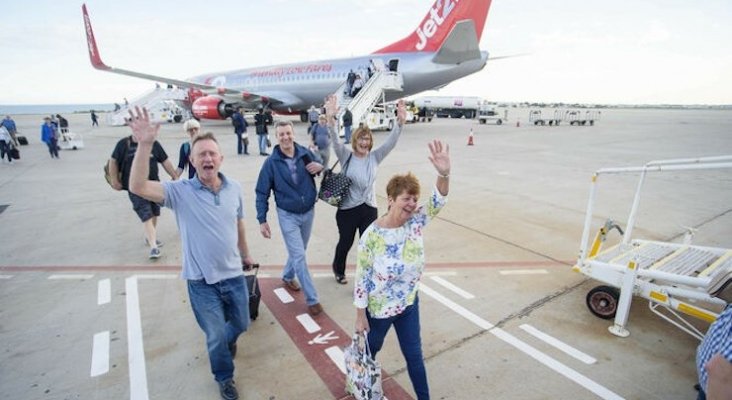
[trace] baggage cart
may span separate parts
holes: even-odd
[[[61,132],[58,141],[58,145],[60,149],[65,150],[75,150],[84,148],[84,144],[82,135],[74,133],[69,130],[64,131],[66,132]]]
[[[603,283],[589,292],[586,298],[587,306],[594,315],[606,319],[614,319],[614,323],[608,330],[613,334],[625,338],[630,334],[626,328],[633,294],[649,300],[649,307],[655,314],[687,333],[701,340],[704,334],[687,320],[688,315],[711,323],[717,318],[718,312],[732,300],[732,249],[692,245],[690,232],[682,243],[674,243],[640,239],[632,237],[643,185],[647,174],[671,171],[695,171],[715,169],[732,169],[732,156],[652,161],[641,167],[600,169],[594,174],[587,208],[578,261],[573,269]],[[601,176],[612,174],[641,174],[629,214],[625,230],[609,219],[600,229],[591,244],[589,238],[598,181]],[[605,250],[600,250],[608,234],[615,229],[622,234],[622,242]]]

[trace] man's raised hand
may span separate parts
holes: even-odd
[[[134,111],[130,108],[129,112],[130,116],[129,125],[137,142],[142,143],[152,143],[156,140],[160,127],[160,123],[151,124],[148,110],[145,108],[140,109],[140,106],[135,106]]]

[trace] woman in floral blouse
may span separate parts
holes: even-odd
[[[421,346],[419,312],[418,285],[424,269],[424,255],[423,228],[445,205],[449,188],[450,158],[448,145],[436,140],[429,144],[430,160],[438,174],[435,186],[427,203],[421,206],[417,204],[420,191],[419,181],[411,173],[393,176],[387,185],[388,211],[370,225],[359,240],[353,304],[357,307],[355,332],[368,332],[368,341],[371,352],[375,357],[381,348],[385,337],[391,326],[395,327],[401,350],[405,357],[410,378],[418,400],[430,399]]]

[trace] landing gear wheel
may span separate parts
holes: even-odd
[[[619,299],[619,290],[613,287],[603,285],[596,287],[589,291],[586,297],[586,304],[590,311],[597,317],[604,319],[613,319],[616,313]]]

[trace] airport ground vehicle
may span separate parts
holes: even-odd
[[[568,110],[565,114],[565,121],[567,121],[572,125],[583,126],[587,124],[592,125],[601,118],[601,112],[596,110],[588,110],[584,111],[578,110]]]
[[[414,99],[414,104],[421,109],[424,107],[433,112],[436,117],[464,118],[471,119],[477,115],[483,101],[481,98],[473,96],[427,96]]]
[[[504,109],[502,116],[499,112],[495,107],[491,106],[486,106],[479,109],[478,119],[480,124],[492,123],[493,124],[500,125],[508,121],[508,110]]]
[[[709,322],[717,318],[719,310],[732,300],[732,249],[703,246],[691,244],[691,232],[687,233],[682,244],[632,238],[635,223],[639,208],[641,192],[648,174],[672,171],[697,171],[717,169],[732,169],[732,155],[714,157],[652,161],[640,167],[602,168],[594,174],[587,208],[578,261],[573,269],[603,283],[589,292],[586,298],[587,306],[594,315],[604,319],[614,319],[614,324],[608,329],[612,334],[622,337],[628,336],[630,332],[626,328],[633,294],[649,300],[649,307],[654,313],[683,331],[701,340],[704,335],[683,317],[681,313]],[[609,220],[601,227],[591,245],[589,239],[599,177],[614,174],[641,174],[624,232],[620,226]],[[602,251],[601,247],[609,232],[616,228],[622,235],[622,242]]]
[[[67,131],[61,133],[57,143],[59,148],[63,150],[72,150],[83,149],[84,145],[83,138],[81,134],[77,134],[69,130],[65,130]]]
[[[370,130],[391,130],[396,122],[396,106],[392,103],[386,103],[388,104],[376,106],[367,114],[365,122]]]
[[[553,117],[548,117],[547,114],[549,113],[543,113],[542,110],[530,110],[529,115],[529,122],[535,125],[543,125],[558,126],[562,121],[565,115],[564,111],[558,109],[553,111]]]

